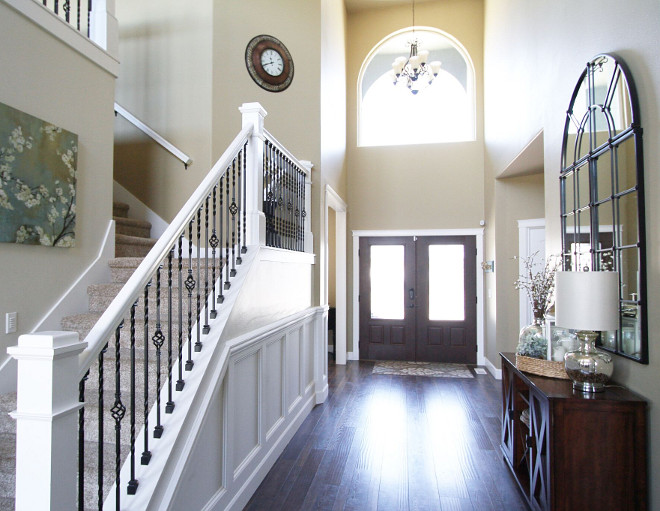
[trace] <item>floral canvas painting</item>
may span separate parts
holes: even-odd
[[[76,177],[78,142],[77,135],[30,115],[0,103],[0,242],[63,247],[72,247],[75,243],[76,204]]]

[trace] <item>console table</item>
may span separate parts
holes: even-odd
[[[643,511],[647,509],[647,447],[646,400],[623,387],[609,387],[602,393],[584,393],[573,390],[571,381],[543,377],[521,372],[515,367],[515,353],[500,353],[502,361],[502,395],[503,399],[501,447],[504,457],[529,505],[534,511],[603,510],[628,510]]]

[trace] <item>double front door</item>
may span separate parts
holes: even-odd
[[[361,359],[422,361],[464,363],[476,363],[476,238],[472,236],[430,236],[426,237],[360,237],[360,290],[359,294],[360,314],[360,337],[359,346]]]

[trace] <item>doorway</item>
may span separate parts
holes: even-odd
[[[417,236],[361,237],[359,243],[359,290],[359,346],[361,359],[428,361],[433,362],[477,363],[477,317],[476,236],[459,236]]]

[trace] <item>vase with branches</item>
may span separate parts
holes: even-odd
[[[515,288],[526,292],[532,308],[534,319],[533,323],[523,328],[520,333],[517,353],[520,355],[543,359],[547,358],[548,342],[544,334],[544,321],[554,302],[554,294],[555,276],[560,264],[558,258],[552,256],[548,257],[543,267],[540,270],[537,261],[540,252],[536,252],[522,259],[524,271],[514,283]]]

